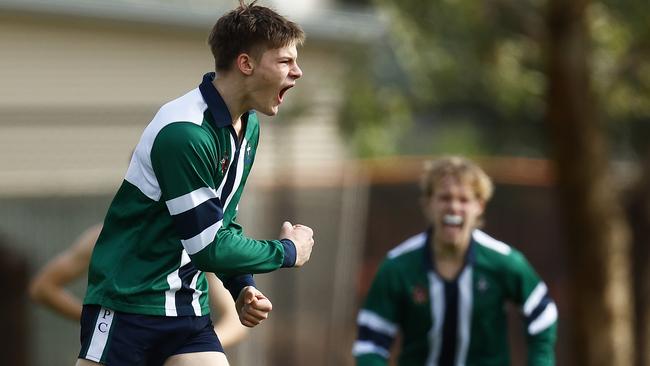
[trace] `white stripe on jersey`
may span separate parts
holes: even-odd
[[[383,334],[392,337],[394,337],[398,330],[398,326],[394,323],[386,319],[374,312],[365,309],[361,309],[358,315],[357,320],[358,325],[367,327],[375,332]]]
[[[426,233],[421,233],[409,238],[388,252],[387,257],[392,259],[401,255],[408,252],[418,249],[422,247],[427,243],[425,241],[426,237]]]
[[[374,343],[370,341],[362,341],[356,340],[353,346],[352,353],[355,357],[366,354],[373,353],[377,354],[385,358],[389,358],[389,350],[379,346]]]
[[[197,289],[197,285],[198,279],[200,275],[202,272],[201,271],[197,271],[192,280],[190,286],[194,291],[192,297],[193,295],[192,303],[191,303],[194,310],[195,315],[197,316],[201,316],[201,307],[199,302],[199,298],[200,296],[203,292]]]
[[[544,282],[540,281],[528,297],[523,306],[523,312],[526,317],[530,316],[533,311],[540,303],[547,293],[547,288]]]
[[[151,159],[151,152],[154,141],[159,132],[166,126],[172,123],[180,121],[189,122],[201,125],[204,111],[208,108],[198,88],[197,88],[180,97],[162,106],[150,123],[145,129],[140,140],[135,149],[125,177],[125,180],[137,187],[141,192],[149,198],[155,201],[159,201],[161,194],[160,186],[153,170]]]
[[[445,299],[444,286],[442,280],[433,272],[428,272],[429,284],[429,293],[431,308],[432,327],[429,332],[428,335],[430,346],[430,352],[427,358],[426,365],[429,366],[436,366],[438,363],[438,359],[441,351],[442,341],[442,329],[444,321],[445,303]]]
[[[478,243],[484,246],[500,253],[504,255],[508,255],[512,251],[511,247],[504,243],[490,236],[484,232],[477,229],[472,232],[472,236],[476,241]]]
[[[225,200],[223,204],[224,210],[225,211],[230,202],[239,188],[239,186],[243,177],[244,167],[245,150],[247,145],[247,139],[243,138],[240,148],[235,179],[232,190],[229,195]]]
[[[103,307],[101,307],[97,320],[95,324],[93,333],[88,351],[86,353],[85,358],[92,361],[100,362],[103,353],[107,344],[110,331],[114,315],[114,311]]]
[[[455,357],[456,361],[456,366],[464,366],[465,364],[470,341],[471,331],[471,324],[473,301],[473,270],[472,266],[467,266],[460,275],[458,282],[459,289],[458,296],[459,307],[458,312],[458,329],[456,353]]]
[[[213,242],[216,236],[218,231],[221,227],[223,223],[223,220],[219,220],[219,221],[205,229],[200,233],[193,237],[185,240],[181,240],[181,242],[188,254],[192,255],[197,253]]]
[[[545,330],[553,324],[557,319],[558,314],[556,306],[554,302],[549,302],[544,311],[533,321],[529,324],[528,329],[528,333],[531,335],[535,335]]]
[[[175,297],[176,292],[180,289],[182,285],[182,281],[179,275],[180,268],[189,263],[190,259],[187,252],[184,249],[182,252],[180,266],[174,271],[167,275],[167,282],[170,288],[165,292],[165,306],[166,316],[177,316],[177,311]]]
[[[217,191],[209,187],[202,187],[179,197],[166,201],[167,207],[171,215],[176,215],[192,209],[207,201],[218,197],[216,192]]]

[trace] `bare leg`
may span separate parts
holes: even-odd
[[[195,353],[187,353],[175,355],[169,358],[165,361],[164,366],[230,366],[224,353],[218,352],[197,352]]]
[[[93,366],[102,365],[102,364],[91,361],[84,359],[78,359],[75,366]]]

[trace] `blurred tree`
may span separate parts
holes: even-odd
[[[347,102],[342,109],[340,117],[340,130],[344,137],[350,141],[355,148],[358,155],[364,157],[387,155],[395,155],[398,151],[398,142],[400,138],[411,125],[411,117],[405,96],[394,85],[377,82],[374,65],[368,54],[356,50],[348,51],[348,65],[346,89]],[[359,67],[359,65],[368,65],[369,67]],[[386,47],[382,49],[389,51]]]
[[[605,139],[601,125],[597,120],[596,106],[591,87],[588,62],[589,34],[586,23],[586,11],[589,0],[549,0],[548,25],[548,83],[547,122],[551,133],[558,184],[567,230],[569,273],[570,318],[573,325],[570,342],[573,350],[571,364],[596,366],[633,365],[632,307],[630,285],[629,230],[608,171],[608,158]]]
[[[644,172],[627,194],[626,205],[628,216],[632,231],[632,258],[633,286],[635,295],[634,304],[636,317],[634,324],[636,356],[635,366],[645,366],[650,365],[650,268],[648,264],[650,260],[650,149],[648,149]]]
[[[400,153],[412,154],[451,152],[481,154],[544,156],[548,150],[543,121],[546,83],[542,53],[542,47],[547,31],[544,21],[546,0],[491,0],[480,2],[469,0],[423,1],[415,0],[374,0],[388,21],[390,48],[379,46],[369,47],[361,63],[351,62],[346,98],[348,102],[341,119],[352,142],[363,155],[387,153],[382,150],[368,149],[368,136],[382,135],[378,145]],[[646,144],[650,129],[650,36],[649,3],[645,0],[602,0],[589,5],[587,21],[592,34],[594,86],[598,105],[616,156],[635,157]],[[410,123],[383,113],[391,109],[386,103],[400,106],[401,116],[412,119]],[[400,127],[398,133],[382,133],[383,128],[396,129],[395,124]],[[354,56],[357,61],[364,56]]]
[[[376,0],[390,23],[390,43],[393,54],[385,47],[375,47],[370,50],[364,71],[351,67],[351,79],[363,77],[363,73],[369,74],[365,83],[351,82],[347,94],[348,106],[341,120],[345,124],[356,125],[358,130],[394,129],[396,121],[386,114],[386,103],[399,104],[407,107],[403,116],[412,119],[413,124],[403,123],[399,134],[386,134],[393,140],[381,145],[393,146],[397,151],[409,153],[468,152],[479,154],[487,153],[541,155],[545,140],[538,138],[542,133],[544,80],[538,39],[542,37],[543,24],[536,7],[531,0],[478,2],[467,0],[423,2],[416,0]],[[367,116],[367,110],[376,110],[378,116]],[[384,106],[383,110],[374,109],[375,105]],[[356,146],[367,155],[363,145]]]

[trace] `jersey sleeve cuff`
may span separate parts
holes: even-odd
[[[230,292],[232,297],[236,301],[242,289],[247,286],[251,286],[256,287],[256,285],[252,275],[250,274],[242,275],[231,277],[223,281],[224,287]]]
[[[291,267],[295,265],[297,255],[296,250],[295,244],[289,239],[281,239],[280,241],[282,244],[284,251],[284,255],[282,267],[284,268]]]

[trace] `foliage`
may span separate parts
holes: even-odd
[[[389,85],[379,85],[375,82],[372,72],[372,68],[360,68],[355,65],[369,64],[367,54],[351,51],[349,67],[347,71],[347,81],[345,94],[347,98],[339,120],[342,133],[351,141],[359,156],[364,157],[387,155],[394,155],[397,151],[397,142],[405,130],[409,128],[411,118],[405,96]]]
[[[449,152],[539,156],[546,155],[546,132],[543,127],[546,81],[543,49],[546,36],[544,17],[546,3],[541,0],[436,0],[423,2],[418,0],[374,0],[389,21],[390,51],[394,53],[393,63],[371,63],[364,80],[358,70],[355,78],[351,76],[342,121],[359,151],[364,155],[398,151],[404,153],[426,153]],[[647,0],[604,0],[592,4],[589,13],[589,22],[593,39],[591,58],[592,78],[604,122],[619,154],[629,154],[646,147],[650,120],[650,32]],[[381,59],[387,48],[370,48],[366,56],[368,62]],[[387,97],[398,105],[399,116],[386,115],[396,111],[385,103]],[[398,74],[403,80],[386,82],[385,74]],[[411,116],[410,124],[402,119]],[[411,127],[394,133],[397,128]]]

